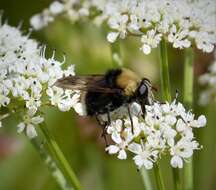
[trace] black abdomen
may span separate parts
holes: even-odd
[[[118,87],[116,84],[116,80],[117,76],[121,74],[121,70],[119,69],[114,69],[116,70],[111,70],[106,73],[104,79],[100,81],[98,81],[98,85],[104,88],[114,89],[118,89],[120,91],[116,93],[111,93],[97,92],[89,91],[87,92],[85,101],[86,105],[87,114],[89,115],[104,114],[110,111],[113,111],[123,105],[125,101],[125,98],[122,92],[124,91]]]
[[[87,114],[89,115],[104,114],[108,112],[109,111],[113,111],[123,105],[124,101],[124,97],[122,95],[118,94],[111,94],[96,92],[88,92],[86,95],[86,104]]]

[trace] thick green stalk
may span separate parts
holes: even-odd
[[[167,48],[167,44],[165,40],[163,39],[160,44],[160,59],[161,77],[161,83],[163,95],[163,100],[170,102],[171,102],[171,95],[170,86],[169,71],[168,54]],[[177,169],[173,169],[173,174],[174,186],[175,190],[181,190],[179,189],[181,186],[180,171]]]
[[[167,45],[165,40],[163,39],[160,44],[160,64],[161,82],[161,87],[163,95],[163,100],[166,101],[170,102],[171,100],[170,84],[169,73],[168,55],[167,49]],[[159,182],[163,185],[163,184],[164,183],[159,181],[162,181],[162,177],[160,175],[159,171],[156,170],[159,170],[159,166],[157,164],[154,169],[155,173],[155,174],[157,185],[159,185]],[[163,190],[165,188],[162,186]],[[156,175],[157,173],[158,171],[158,175]]]
[[[73,189],[67,182],[67,181],[64,176],[60,169],[57,166],[55,161],[49,154],[45,148],[43,143],[41,142],[40,142],[34,138],[35,139],[31,139],[31,142],[34,147],[38,152],[42,160],[46,165],[50,171],[51,174],[62,190],[73,190]]]
[[[162,177],[159,166],[158,167],[158,163],[155,163],[154,166],[154,173],[156,182],[157,190],[165,190],[164,184],[162,178]]]
[[[173,174],[174,186],[174,190],[182,190],[181,182],[180,173],[179,169],[173,168],[172,170]]]
[[[143,166],[140,170],[140,172],[143,182],[145,189],[146,190],[153,190],[150,178],[149,173]]]
[[[184,89],[183,94],[184,102],[186,106],[188,109],[192,109],[193,101],[193,79],[194,75],[193,68],[193,62],[194,58],[193,49],[189,48],[187,48],[186,50],[185,48],[185,52],[184,71]],[[186,163],[184,167],[184,177],[185,189],[188,190],[193,190],[193,158],[191,157],[189,161],[189,162]]]
[[[168,59],[167,46],[166,41],[163,39],[160,44],[160,63],[161,79],[161,84],[163,96],[163,98],[165,101],[169,101],[170,103],[171,99],[170,87],[169,70]]]
[[[190,109],[192,108],[193,100],[193,68],[193,59],[194,61],[193,49],[189,48],[190,49],[185,49],[185,53],[184,68],[184,90],[183,92],[184,102],[186,105],[188,109]]]
[[[111,52],[113,67],[121,67],[123,66],[123,62],[121,53],[120,49],[120,45],[119,41],[117,41],[111,44]]]
[[[40,127],[41,131],[43,134],[46,140],[46,142],[51,153],[58,163],[58,165],[62,172],[64,176],[73,187],[76,190],[82,190],[81,185],[79,181],[74,172],[70,166],[68,162],[64,156],[61,150],[51,134],[49,132],[45,125],[41,125]]]

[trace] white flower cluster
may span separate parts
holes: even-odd
[[[133,159],[137,167],[140,168],[143,166],[147,169],[151,169],[155,163],[164,155],[170,155],[171,157],[170,163],[173,168],[183,168],[183,161],[186,160],[193,155],[194,150],[200,149],[200,145],[195,139],[192,129],[206,126],[206,118],[202,115],[196,119],[193,113],[189,111],[186,111],[182,104],[175,100],[171,103],[166,103],[162,104],[156,102],[152,105],[146,107],[146,112],[145,119],[139,115],[134,115],[132,116],[134,131],[133,133],[132,130],[130,119],[128,118],[113,120],[107,129],[107,132],[111,137],[115,144],[107,146],[106,150],[110,154],[116,154],[119,159],[127,159],[127,152],[131,152],[135,155]],[[141,109],[137,112],[137,105],[134,113],[141,113]]]
[[[199,77],[199,83],[204,86],[206,87],[204,91],[202,93],[201,91],[199,102],[201,105],[205,105],[208,104],[212,99],[215,103],[216,101],[216,52],[213,53],[215,53],[214,57],[215,56],[213,63],[209,66],[208,71],[208,72],[204,74]]]
[[[32,26],[35,30],[39,30],[46,26],[50,23],[54,21],[55,17],[61,14],[63,14],[67,16],[70,20],[74,22],[79,20],[80,18],[85,17],[90,15],[89,10],[91,6],[92,5],[90,1],[84,1],[83,0],[82,5],[80,0],[62,0],[62,2],[56,1],[52,2],[49,7],[43,10],[42,13],[36,14],[31,17],[30,22]]]
[[[54,21],[55,16],[59,15],[60,14],[64,11],[64,5],[61,3],[57,1],[55,1],[49,6],[50,7],[46,9],[40,14],[36,14],[31,18],[30,22],[32,26],[35,30],[39,30],[48,25],[49,23]]]
[[[43,122],[44,118],[40,114],[40,108],[48,104],[58,106],[61,111],[66,111],[74,106],[78,112],[77,104],[79,100],[79,94],[71,91],[63,91],[63,90],[53,86],[54,82],[63,76],[74,75],[74,66],[70,66],[67,70],[63,70],[61,67],[64,62],[60,62],[56,60],[54,55],[50,58],[45,58],[45,48],[40,47],[36,41],[30,39],[28,35],[23,35],[21,31],[18,28],[12,27],[7,24],[1,24],[0,27],[0,97],[0,108],[2,115],[0,115],[0,126],[2,125],[1,120],[5,118],[5,114],[12,113],[20,114],[22,120],[18,125],[18,132],[26,131],[27,135],[31,138],[35,137],[37,134],[34,127]]]
[[[189,0],[180,0],[182,1],[174,0],[128,0],[86,0],[82,1],[78,0],[65,0],[61,6],[69,17],[71,20],[79,20],[80,17],[85,16],[92,16],[91,12],[97,10],[98,12],[95,17],[95,21],[97,24],[106,22],[111,30],[107,36],[108,41],[112,43],[116,41],[119,38],[124,39],[128,35],[140,36],[142,45],[141,50],[146,54],[150,53],[152,48],[156,48],[160,42],[162,38],[166,39],[173,47],[182,49],[191,47],[194,44],[199,49],[205,52],[209,52],[213,51],[214,44],[216,43],[216,30],[215,32],[216,24],[215,19],[216,15],[215,4],[215,0],[195,0],[197,1]],[[31,22],[33,27],[37,29],[48,23],[49,17],[46,18],[46,11],[41,14],[37,15],[38,19],[32,18]]]

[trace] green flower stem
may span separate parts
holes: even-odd
[[[154,166],[154,173],[156,182],[157,190],[165,190],[164,185],[162,178],[162,177],[159,166],[158,167],[158,163],[155,163]]]
[[[184,102],[186,106],[188,109],[192,109],[193,101],[193,79],[194,75],[193,68],[193,62],[194,58],[193,49],[191,48],[187,48],[186,50],[185,48],[185,52],[184,71],[184,89],[183,93]],[[188,160],[190,161],[186,163],[184,167],[184,177],[185,189],[188,190],[193,190],[193,159],[192,157]]]
[[[45,125],[41,125],[40,127],[41,131],[43,134],[46,140],[47,145],[51,153],[58,163],[58,165],[62,172],[64,176],[73,187],[76,190],[82,190],[81,185],[74,172],[70,166],[68,162],[64,156],[58,145],[51,134],[49,132],[46,126]]]
[[[163,98],[165,101],[169,101],[170,103],[171,99],[170,87],[169,70],[168,59],[167,46],[166,41],[163,39],[160,44],[160,62],[161,78],[161,84],[162,88]]]
[[[35,139],[31,139],[31,142],[34,147],[38,152],[42,160],[46,165],[50,171],[51,174],[55,180],[58,184],[60,188],[64,190],[67,189],[69,190],[70,189],[72,190],[73,188],[69,186],[69,185],[65,179],[63,174],[59,168],[57,166],[55,161],[49,154],[45,148],[43,143],[41,142],[40,142],[34,138]]]
[[[140,172],[143,182],[145,189],[146,190],[153,190],[149,174],[148,170],[146,170],[143,166],[140,170]]]
[[[167,45],[165,40],[163,39],[160,44],[160,58],[161,76],[161,82],[163,95],[163,99],[166,101],[171,102],[171,95],[170,86],[169,71],[168,56]],[[177,169],[173,169],[172,172],[173,172],[174,188],[176,190],[180,190],[181,188],[181,184],[180,171]]]
[[[121,53],[120,49],[120,45],[119,41],[117,41],[111,44],[111,52],[113,67],[118,68],[118,67],[122,67],[123,66],[123,62]]]
[[[190,109],[192,108],[193,100],[193,68],[193,59],[194,61],[193,49],[189,48],[187,49],[185,49],[185,53],[184,70],[184,93],[183,91],[184,102],[186,105],[188,109]]]
[[[163,100],[166,101],[171,102],[171,94],[170,87],[169,70],[168,57],[167,44],[165,40],[166,39],[162,39],[162,40],[160,43],[160,63],[161,87],[163,96]],[[158,187],[160,184],[160,188],[161,190],[164,189],[162,178],[162,176],[160,176],[159,167],[157,164],[154,169],[155,173],[155,174],[157,185]],[[173,182],[176,183],[176,181]],[[158,188],[159,190],[159,187]]]
[[[181,183],[180,173],[179,169],[173,168],[172,171],[173,173],[174,187],[175,190],[182,190]]]

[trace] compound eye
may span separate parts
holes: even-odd
[[[147,92],[147,89],[146,84],[145,86],[144,84],[140,86],[139,91],[140,94],[143,95]]]

